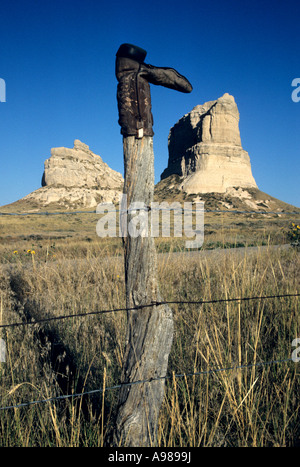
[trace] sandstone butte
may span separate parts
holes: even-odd
[[[198,105],[190,112],[182,117],[170,130],[168,141],[169,157],[168,166],[161,175],[162,180],[174,174],[178,175],[183,178],[180,189],[187,194],[208,193],[224,193],[233,187],[248,188],[258,188],[252,174],[249,154],[242,147],[239,126],[239,112],[234,97],[226,93],[217,100],[207,102],[202,105]]]
[[[113,170],[104,162],[100,156],[93,153],[89,148],[89,146],[76,139],[73,148],[60,147],[51,149],[51,157],[47,159],[44,164],[44,173],[42,179],[42,188],[36,190],[23,198],[22,200],[31,201],[44,206],[55,205],[66,208],[81,208],[96,207],[99,203],[106,202],[110,202],[117,203],[122,192],[124,180],[121,174]]]

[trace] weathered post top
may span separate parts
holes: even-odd
[[[121,127],[121,134],[124,136],[134,136],[138,138],[145,136],[153,136],[153,119],[151,109],[151,102],[150,87],[149,83],[162,86],[186,93],[191,92],[193,88],[188,80],[174,69],[166,67],[157,67],[144,63],[147,53],[143,48],[130,44],[122,44],[119,48],[116,55],[116,75],[118,82],[117,95],[119,115],[119,123]]]

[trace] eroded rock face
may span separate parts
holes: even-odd
[[[121,189],[123,182],[123,178],[121,174],[113,170],[104,162],[100,156],[94,154],[87,145],[78,140],[75,140],[73,149],[63,147],[51,149],[51,157],[44,162],[45,169],[42,182],[42,186],[65,187],[72,187],[77,188],[81,187],[101,189]]]
[[[42,180],[42,188],[36,190],[25,197],[24,199],[34,201],[44,206],[54,205],[66,208],[83,208],[96,207],[99,203],[106,202],[110,202],[117,203],[122,192],[124,180],[121,174],[113,170],[103,161],[101,157],[93,153],[87,145],[75,139],[73,148],[60,147],[51,149],[51,157],[45,161],[44,166],[45,168]]]
[[[258,188],[252,174],[249,154],[242,148],[239,127],[239,112],[233,96],[226,93],[218,99],[195,107],[192,111],[181,118],[171,129],[169,135],[169,158],[168,167],[161,176],[162,180],[173,174],[177,174],[183,177],[181,189],[188,193],[205,193],[216,192],[223,193],[231,187]]]

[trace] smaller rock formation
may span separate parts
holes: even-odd
[[[103,162],[102,158],[90,151],[89,146],[75,139],[73,149],[62,147],[51,149],[51,157],[44,162],[45,169],[42,181],[42,186],[65,187],[79,188],[80,187],[100,189],[119,190],[123,182],[123,177],[117,172],[111,169],[107,164]]]
[[[35,202],[37,204],[44,206],[54,205],[65,208],[86,208],[95,207],[101,202],[112,202],[117,203],[122,192],[124,180],[121,174],[113,170],[104,162],[100,156],[93,153],[87,145],[76,139],[73,148],[60,147],[51,149],[51,157],[44,162],[44,173],[42,179],[42,187],[23,198],[23,200]]]
[[[163,173],[160,179],[164,179],[173,174],[177,174],[183,177],[181,187],[185,193],[225,193],[227,189],[234,187],[251,188],[258,188],[252,174],[249,155],[242,147],[239,129],[239,112],[233,96],[226,93],[216,101],[210,101],[196,107],[189,113],[183,116],[171,129],[169,135],[169,160],[167,169]]]

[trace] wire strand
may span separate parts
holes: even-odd
[[[239,365],[234,365],[229,367],[223,368],[218,368],[202,371],[191,373],[184,373],[151,378],[149,379],[133,381],[134,382],[123,383],[105,388],[101,388],[89,391],[84,392],[53,397],[45,399],[31,401],[9,406],[4,407],[0,407],[0,411],[12,409],[17,409],[33,405],[55,401],[95,394],[117,389],[128,386],[133,386],[133,385],[149,383],[156,381],[171,379],[174,377],[177,378],[206,375],[217,373],[221,372],[233,370],[239,370],[262,366],[268,366],[273,364],[277,364],[286,363],[294,360],[291,358],[285,358],[287,359],[276,360]]]
[[[100,215],[104,213],[100,213],[95,210],[93,211],[73,211],[51,212],[32,212],[10,213],[0,212],[0,216],[26,216],[43,215],[47,216],[64,215],[92,214],[98,214]],[[280,211],[258,211],[254,210],[252,211],[232,210],[222,210],[204,209],[203,212],[210,213],[221,213],[244,214],[273,214],[280,215],[284,214],[291,215],[300,215],[300,212]],[[109,210],[111,209],[104,209],[105,213],[115,213],[129,212],[133,211],[133,212],[141,210],[146,208],[136,208],[134,209],[120,209]],[[180,212],[181,208],[179,209],[173,208],[168,209],[163,207],[157,207],[151,208],[147,206],[146,209],[153,211],[171,211],[171,210]],[[185,212],[196,212],[192,209],[184,209]],[[195,202],[190,204],[195,205]]]
[[[234,298],[221,299],[209,300],[188,300],[184,301],[180,300],[166,301],[155,301],[148,304],[140,305],[132,307],[128,307],[112,309],[91,311],[91,312],[63,315],[44,318],[37,320],[26,322],[17,322],[8,324],[4,324],[0,325],[0,329],[5,328],[32,325],[53,321],[66,319],[83,317],[87,316],[104,314],[123,311],[131,311],[138,310],[155,306],[168,305],[182,304],[189,305],[195,304],[196,305],[202,305],[229,302],[244,301],[259,300],[279,298],[298,297],[300,293],[294,294],[273,295],[267,296],[246,297]]]

